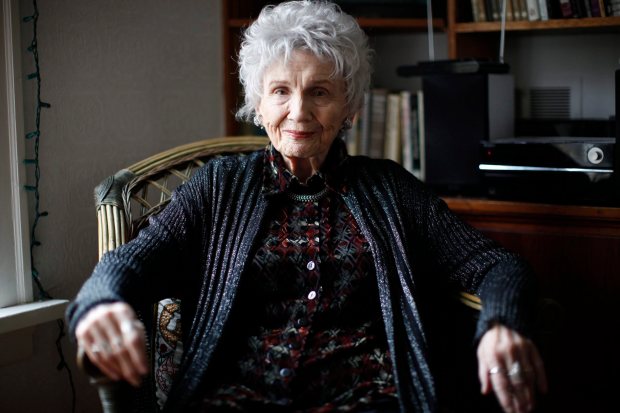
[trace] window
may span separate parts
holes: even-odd
[[[20,19],[16,0],[2,0],[1,20],[2,20],[0,55],[0,208],[0,308],[32,301],[32,284],[30,270],[27,195],[24,189],[25,179],[25,170],[23,162],[25,150],[22,107],[22,97],[20,57],[19,25]]]

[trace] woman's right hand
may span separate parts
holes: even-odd
[[[90,360],[107,376],[113,380],[125,380],[134,386],[139,386],[142,378],[148,371],[144,325],[138,320],[133,310],[128,304],[121,302],[106,304],[100,304],[90,310],[78,324],[76,330],[76,336],[79,346],[85,350]]]

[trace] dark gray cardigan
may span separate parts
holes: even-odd
[[[246,156],[231,156],[211,160],[188,182],[177,191],[164,211],[150,220],[149,226],[134,240],[103,257],[67,312],[71,333],[75,332],[76,323],[89,309],[100,303],[123,300],[139,308],[145,303],[174,294],[183,296],[184,358],[167,404],[168,411],[184,411],[191,402],[199,399],[200,385],[208,375],[208,366],[234,303],[236,290],[262,226],[267,209],[277,204],[277,199],[262,192],[263,152],[259,151]],[[455,217],[442,200],[432,194],[415,178],[394,162],[363,157],[348,157],[341,168],[346,187],[343,197],[368,241],[374,258],[381,306],[402,412],[436,412],[436,384],[429,365],[428,341],[420,302],[436,279],[455,281],[462,289],[479,295],[484,303],[478,324],[477,337],[481,336],[492,322],[500,322],[519,331],[525,328],[524,309],[530,297],[531,275],[524,263]]]

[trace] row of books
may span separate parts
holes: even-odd
[[[399,163],[418,178],[424,180],[425,161],[424,152],[424,108],[422,91],[413,92],[405,90],[396,92],[381,88],[375,88],[365,94],[363,108],[355,118],[352,127],[347,133],[346,139],[348,152],[352,155],[365,155],[370,157],[391,159]]]
[[[510,21],[527,20],[532,21],[567,18],[601,17],[614,16],[620,16],[620,0],[475,0],[471,0],[472,15],[474,22],[496,21],[500,21],[504,1],[506,4],[506,20]]]

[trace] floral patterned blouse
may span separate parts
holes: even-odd
[[[278,196],[281,200],[270,214],[254,253],[251,267],[247,269],[241,284],[236,308],[218,354],[225,356],[216,361],[217,379],[212,379],[203,402],[204,411],[292,411],[315,412],[348,411],[380,401],[397,403],[396,392],[378,297],[373,259],[365,238],[339,193],[346,189],[339,180],[338,168],[347,155],[343,144],[334,144],[321,170],[303,184],[286,169],[281,155],[270,145],[265,151],[266,166],[262,189],[270,196]]]

